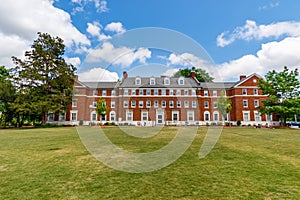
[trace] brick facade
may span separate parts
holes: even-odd
[[[260,76],[256,74],[248,76],[241,76],[239,82],[221,82],[199,83],[195,78],[193,72],[189,78],[179,77],[180,78],[160,77],[128,77],[128,74],[124,71],[122,80],[118,82],[81,82],[76,79],[74,86],[74,95],[72,104],[67,112],[65,116],[65,120],[60,119],[62,123],[80,124],[79,122],[84,124],[106,122],[110,122],[139,125],[170,125],[174,124],[179,125],[195,125],[218,124],[225,120],[235,124],[239,120],[244,125],[263,124],[274,125],[278,123],[272,117],[260,114],[257,107],[267,98],[257,86]],[[217,108],[216,103],[222,92],[229,98],[232,103],[232,110],[228,115],[227,119],[223,119]],[[102,118],[95,113],[95,105],[101,98],[105,99],[108,110],[107,114]]]

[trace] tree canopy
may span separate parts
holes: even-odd
[[[102,98],[100,98],[96,105],[96,109],[95,109],[98,115],[102,116],[106,114],[108,110],[106,103],[106,101]]]
[[[75,76],[74,72],[76,69],[75,67],[66,63],[63,57],[65,50],[65,46],[62,39],[58,37],[53,37],[46,33],[38,33],[38,38],[34,41],[30,51],[25,51],[25,59],[23,60],[16,57],[12,57],[15,67],[12,71],[13,80],[18,92],[17,102],[15,106],[16,111],[28,116],[34,113],[34,116],[39,113],[42,124],[46,123],[48,112],[64,112],[70,104],[72,99],[73,85]]]
[[[298,69],[290,70],[285,66],[283,72],[278,72],[274,70],[270,71],[265,75],[265,79],[260,79],[258,83],[259,89],[263,90],[263,94],[268,95],[269,98],[263,102],[263,106],[259,107],[259,109],[262,114],[275,114],[282,121],[284,126],[286,124],[286,120],[288,117],[292,117],[292,115],[298,114],[300,110],[300,96],[299,98],[300,90],[300,83],[298,79],[299,75]]]
[[[195,72],[195,76],[199,82],[212,82],[214,78],[209,75],[206,71],[200,68],[191,67],[193,68],[191,69],[187,68],[183,69],[181,69],[174,74],[173,76],[176,77],[184,76],[185,77],[190,77],[191,72],[193,71]]]
[[[217,107],[223,117],[224,120],[229,112],[230,114],[230,112],[232,108],[232,104],[231,106],[232,102],[228,99],[229,98],[225,96],[223,92],[222,92],[220,97],[218,98],[217,103]]]

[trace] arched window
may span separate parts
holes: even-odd
[[[110,121],[115,121],[116,119],[116,115],[115,111],[111,111],[110,114]]]
[[[209,111],[205,111],[204,114],[204,121],[210,121],[210,112]]]
[[[218,111],[214,111],[213,114],[213,120],[215,121],[219,121],[219,112]]]
[[[97,115],[96,111],[92,111],[91,114],[91,119],[89,120],[93,121],[97,121]]]

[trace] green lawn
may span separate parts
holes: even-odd
[[[300,195],[300,130],[278,130],[243,128],[235,128],[225,129],[215,147],[207,157],[199,160],[198,153],[206,133],[206,128],[199,128],[198,133],[192,145],[181,158],[167,167],[157,171],[146,173],[134,174],[117,171],[107,167],[92,157],[87,151],[81,142],[75,128],[51,128],[45,129],[0,130],[0,199],[299,199]],[[108,128],[106,133],[112,141],[125,149],[135,152],[146,152],[158,149],[167,144],[174,137],[174,128],[164,128],[161,133],[149,139],[135,138],[122,134],[115,128]]]

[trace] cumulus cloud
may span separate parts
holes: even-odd
[[[111,43],[107,42],[104,42],[100,48],[90,50],[86,60],[87,63],[99,63],[104,62],[109,63],[114,65],[118,65],[123,68],[125,67],[129,67],[133,62],[138,61],[141,63],[145,63],[147,59],[151,58],[151,52],[149,49],[145,48],[133,49],[126,47],[114,47]]]
[[[66,63],[71,64],[75,67],[78,68],[78,67],[81,63],[81,61],[79,57],[70,57],[72,58],[68,57],[64,57],[64,58],[66,62]]]
[[[244,40],[248,41],[253,40],[260,40],[266,38],[274,37],[277,38],[281,36],[291,36],[293,37],[300,36],[300,22],[289,21],[283,22],[279,22],[266,25],[257,25],[255,21],[249,20],[247,20],[245,25],[244,26],[235,28],[233,32],[229,33],[228,31],[224,32],[217,36],[217,45],[221,47],[227,46],[237,40]]]
[[[76,5],[76,6],[73,10],[72,14],[76,14],[78,12],[82,12],[84,11],[84,7],[89,4],[92,3],[96,9],[98,13],[108,12],[109,10],[109,8],[107,6],[107,1],[105,0],[72,0],[72,3]]]
[[[87,23],[88,26],[86,31],[91,35],[97,37],[99,41],[101,41],[111,39],[111,36],[103,34],[102,32],[101,34],[101,29],[103,28],[101,24],[97,22],[92,22],[94,23]]]
[[[178,65],[182,66],[189,67],[201,68],[207,70],[209,65],[208,61],[201,58],[190,53],[184,53],[177,55],[173,53],[171,53],[167,59],[168,63],[168,65]]]
[[[115,72],[111,72],[102,68],[94,68],[90,70],[82,73],[78,74],[79,81],[85,81],[89,82],[94,81],[106,81],[110,82],[117,81],[119,78],[117,73]]]
[[[179,71],[179,69],[173,68],[167,70],[161,75],[171,77],[178,71]]]
[[[5,48],[0,48],[1,61],[3,65],[9,66],[13,63],[7,61],[11,56],[19,56],[23,54],[25,50],[28,50],[33,41],[37,36],[37,32],[46,32],[54,36],[58,36],[62,38],[66,46],[71,49],[79,49],[85,46],[89,46],[90,42],[85,35],[80,32],[72,23],[70,15],[66,12],[53,6],[53,1],[45,0],[28,0],[24,1],[20,1],[16,2],[10,1],[0,4],[0,33],[1,37],[0,42],[0,46]],[[9,58],[2,56],[9,53]],[[6,44],[10,41],[9,45]]]
[[[246,55],[234,60],[220,64],[217,67],[224,80],[228,80],[234,77],[238,77],[242,74],[246,74],[249,75],[253,73],[257,73],[262,75],[266,74],[269,70],[273,70],[273,69],[281,71],[283,68],[283,66],[287,66],[292,69],[300,68],[300,37],[289,37],[277,42],[277,41],[266,43],[261,45],[261,48],[255,55],[251,54]]]
[[[107,25],[106,24],[105,30],[108,31],[115,32],[119,34],[121,34],[125,32],[126,31],[121,22],[113,22],[111,23]]]

